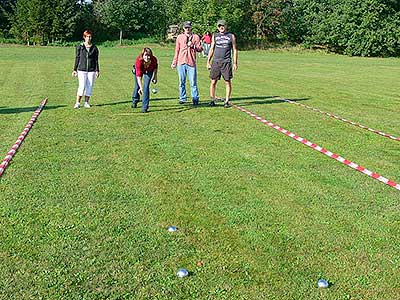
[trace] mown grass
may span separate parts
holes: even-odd
[[[211,108],[207,106],[209,81],[204,59],[199,58],[199,83],[202,105],[197,108],[177,105],[177,74],[169,68],[174,49],[153,46],[160,63],[158,93],[150,103],[150,113],[144,114],[130,108],[132,83],[130,67],[140,48],[100,48],[101,76],[96,83],[91,110],[72,110],[77,82],[71,78],[74,48],[0,47],[0,153],[6,154],[42,99],[48,95],[49,102],[0,181],[0,297],[4,299],[352,299],[397,299],[400,294],[400,241],[399,192],[314,151],[266,126],[235,109]],[[397,76],[400,70],[398,59],[367,59],[298,51],[242,51],[239,58],[239,68],[233,83],[232,101],[281,126],[375,172],[399,182],[400,145],[396,142],[303,108],[279,101],[279,97],[290,98],[400,137],[399,102]],[[331,287],[325,290],[318,289],[315,282],[322,277],[330,281]],[[180,267],[188,268],[190,276],[181,280],[174,275]],[[180,230],[172,234],[165,231],[168,225],[176,225]],[[195,265],[200,259],[205,263],[201,268]],[[221,82],[217,94],[224,95]]]

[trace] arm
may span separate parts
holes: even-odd
[[[202,44],[199,36],[197,34],[195,40],[194,38],[195,42],[194,45],[193,45],[196,52],[202,52],[203,50]]]
[[[155,62],[155,68],[153,72],[153,77],[152,81],[155,85],[157,82],[158,66],[158,63],[156,58],[154,56]]]
[[[141,96],[143,94],[143,90],[142,81],[143,71],[141,63],[141,61],[138,57],[135,62],[135,66],[136,74],[135,74],[137,82],[139,88],[138,92]]]
[[[100,77],[99,76],[99,51],[97,47],[96,48],[95,56],[96,64],[96,78]]]
[[[235,35],[232,35],[232,39],[233,55],[233,69],[236,70],[238,69],[238,52],[236,44],[236,39]]]
[[[213,56],[214,52],[215,44],[214,36],[213,34],[212,39],[210,49],[207,61],[207,69],[211,69],[211,60]]]
[[[77,76],[77,69],[79,64],[80,58],[80,46],[79,44],[76,48],[74,68],[72,74],[72,76]]]
[[[180,34],[177,38],[176,43],[175,52],[172,64],[171,63],[171,68],[175,68],[177,64],[178,57],[180,50]]]
[[[142,77],[140,76],[136,76],[137,82],[139,89],[138,88],[138,92],[141,96],[143,94],[142,79]]]
[[[158,66],[155,70],[154,68],[153,74],[153,78],[152,81],[155,85],[156,84],[158,80],[157,80]]]

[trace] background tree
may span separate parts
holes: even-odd
[[[158,12],[165,18],[165,23],[166,27],[169,25],[177,25],[180,21],[181,23],[180,17],[180,13],[182,9],[183,0],[156,0],[156,5],[162,10]]]
[[[371,56],[380,56],[398,55],[400,52],[399,42],[400,38],[399,26],[400,21],[399,4],[390,0],[366,0],[362,1],[352,0],[296,0],[296,9],[302,12],[302,25],[304,29],[304,34],[303,41],[309,45],[322,45],[333,51],[350,55]]]
[[[119,38],[121,45],[123,35],[128,38],[152,36],[161,39],[165,37],[168,25],[180,25],[186,20],[193,21],[195,33],[201,34],[208,30],[215,31],[217,19],[225,19],[228,23],[228,30],[236,34],[239,46],[251,47],[271,43],[298,43],[311,47],[315,46],[324,47],[332,51],[349,55],[372,56],[400,56],[400,0],[217,0],[83,0],[0,0],[0,36],[12,36],[25,42],[46,44],[50,42],[61,41],[81,40],[83,31],[89,28],[93,30],[97,41],[102,41]]]
[[[34,0],[28,0],[24,1],[18,0],[14,8],[13,14],[9,15],[12,24],[10,32],[16,37],[25,41],[27,45],[30,45],[31,40],[33,36],[34,30],[35,25],[31,22],[34,17],[34,12],[30,9],[35,6]]]
[[[94,5],[96,14],[99,16],[99,20],[110,29],[116,29],[119,31],[119,35],[120,45],[122,45],[123,32],[132,30],[135,31],[139,30],[142,27],[144,27],[144,18],[146,15],[146,11],[148,8],[148,1],[142,0],[103,0],[95,3]]]
[[[188,0],[182,5],[182,9],[180,15],[180,23],[186,20],[192,21],[194,25],[194,30],[198,33],[202,33],[208,30],[212,32],[216,32],[216,22],[220,19],[225,19],[228,24],[228,30],[234,33],[244,39],[248,38],[248,33],[252,31],[252,27],[251,20],[249,23],[248,10],[249,0]]]
[[[13,13],[14,5],[15,7],[16,0],[0,0],[0,36],[6,37],[10,37],[10,33],[11,23],[9,15]]]
[[[62,41],[70,39],[74,34],[75,29],[77,25],[79,18],[80,10],[79,12],[80,7],[76,0],[57,0],[54,4],[51,14],[51,28],[50,32],[51,36],[51,41],[53,42],[56,40]]]

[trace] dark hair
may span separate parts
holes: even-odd
[[[144,53],[145,55],[146,53],[150,55],[151,58],[153,58],[153,54],[151,49],[147,47],[144,47],[139,56],[140,60],[143,60]]]

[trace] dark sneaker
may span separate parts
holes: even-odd
[[[193,100],[192,103],[193,101],[193,106],[198,106],[199,104],[199,100]]]
[[[216,104],[215,105],[215,100],[211,100],[209,104],[210,107],[214,107]]]
[[[230,108],[231,106],[232,105],[228,102],[225,102],[224,104],[224,108]]]
[[[134,101],[132,104],[132,108],[137,108],[138,102]]]

